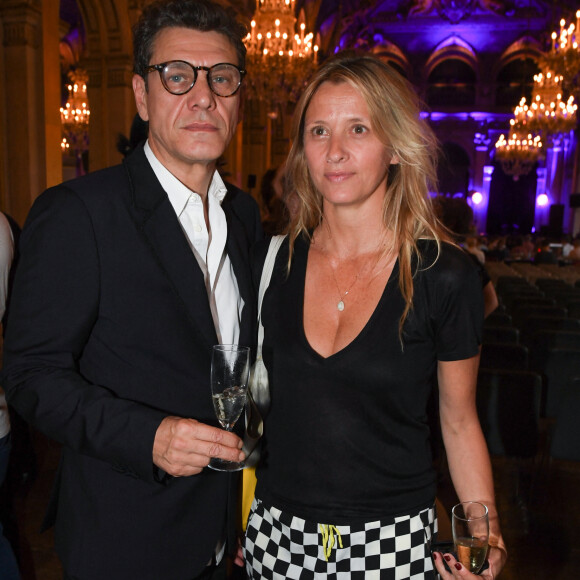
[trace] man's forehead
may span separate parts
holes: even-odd
[[[152,46],[152,55],[163,55],[171,58],[187,60],[186,56],[189,55],[211,56],[213,54],[228,55],[230,62],[232,58],[237,59],[237,53],[235,47],[227,36],[217,31],[204,31],[196,29],[183,27],[166,27],[159,31],[155,37]]]

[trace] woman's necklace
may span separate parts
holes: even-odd
[[[334,269],[331,264],[331,269],[334,281],[336,285],[338,292],[339,297],[339,301],[337,304],[337,309],[342,312],[345,308],[344,299],[349,293],[358,280],[360,272],[359,274],[358,272],[353,281],[346,291],[341,296],[340,288],[336,277]]]
[[[353,280],[344,293],[341,293],[339,284],[336,277],[335,270],[331,262],[326,253],[327,252],[322,252],[324,256],[327,260],[331,269],[333,277],[339,296],[339,300],[337,304],[337,308],[340,312],[344,311],[345,307],[344,300],[359,279],[362,271],[362,267],[358,272]],[[371,274],[376,268],[379,262],[383,252],[379,252],[379,248],[381,244],[376,248],[377,258],[373,266],[370,271]],[[374,278],[374,275],[369,282]]]

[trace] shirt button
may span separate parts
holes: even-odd
[[[200,232],[202,231],[202,227],[198,224],[196,224],[194,228],[195,232],[199,233]]]

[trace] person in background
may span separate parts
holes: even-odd
[[[137,113],[134,118],[131,126],[129,138],[122,134],[118,134],[117,145],[117,149],[125,158],[136,149],[140,145],[144,144],[148,136],[148,123],[142,119],[138,113]]]
[[[509,257],[510,253],[509,249],[506,243],[507,236],[497,236],[490,239],[488,245],[488,249],[486,253],[486,259],[489,261],[496,261],[500,262],[504,260]]]
[[[4,317],[8,294],[10,272],[14,256],[14,241],[11,227],[5,215],[0,212],[0,321]],[[3,389],[0,386],[0,491],[7,473],[11,449],[10,417]],[[2,521],[0,521],[0,579],[5,580],[19,580],[18,565],[11,544],[3,533]]]
[[[574,262],[579,262],[580,260],[580,237],[575,237],[572,241],[572,248],[568,254],[568,259]]]
[[[430,553],[437,529],[435,509],[436,479],[429,443],[430,434],[426,410],[429,397],[438,379],[441,426],[452,480],[460,500],[481,500],[489,507],[491,531],[490,567],[478,577],[490,580],[500,573],[506,557],[495,501],[490,461],[476,412],[475,393],[483,320],[482,282],[470,257],[449,241],[434,214],[428,193],[436,181],[436,144],[434,135],[421,117],[418,99],[409,84],[393,69],[374,56],[339,54],[323,63],[307,86],[295,110],[287,168],[290,190],[295,191],[300,205],[279,252],[262,308],[264,335],[263,351],[271,392],[271,405],[264,424],[264,449],[257,470],[257,486],[243,547],[249,578],[323,578],[350,577],[435,578],[435,567],[444,580],[475,578],[450,554]],[[255,280],[259,280],[266,245],[256,250]],[[444,570],[444,558],[451,571]]]
[[[215,166],[233,137],[238,122],[245,61],[244,28],[230,11],[212,0],[161,0],[146,6],[134,30],[134,66],[133,87],[139,116],[148,123],[148,139],[118,165],[47,190],[34,203],[21,236],[20,259],[9,306],[2,381],[9,403],[37,429],[62,444],[62,456],[44,527],[55,525],[56,551],[62,562],[65,580],[168,580],[226,578],[226,554],[235,553],[238,476],[206,469],[211,457],[237,461],[244,459],[241,438],[218,427],[210,391],[211,346],[220,343],[253,345],[256,326],[256,306],[249,265],[249,248],[262,237],[258,206],[250,196],[222,180]]]
[[[572,236],[568,235],[564,235],[561,240],[562,244],[562,252],[561,254],[563,258],[568,258],[570,251],[573,249]]]
[[[473,227],[473,211],[465,200],[440,196],[435,199],[434,205],[438,218],[447,229],[450,236],[460,245],[465,237],[466,242],[464,248],[475,264],[480,275],[484,301],[484,319],[499,307],[499,300],[492,281],[484,265],[485,259],[485,254],[477,248],[477,237],[469,234]],[[470,246],[477,251],[469,251]]]
[[[482,265],[485,264],[485,256],[484,252],[480,249],[477,236],[469,235],[465,238],[465,247],[466,251],[475,256]]]
[[[510,258],[517,260],[530,260],[534,258],[535,250],[535,245],[531,235],[528,234],[524,236],[515,236],[512,241],[512,245],[510,247]]]
[[[262,178],[260,188],[260,193],[262,205],[262,226],[266,235],[274,235],[282,233],[285,229],[289,222],[289,214],[284,199],[284,164],[274,168],[268,169]]]
[[[538,244],[538,249],[535,255],[534,259],[534,263],[537,264],[554,265],[558,264],[558,259],[556,255],[553,251],[548,239],[542,239]]]

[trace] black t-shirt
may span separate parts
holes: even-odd
[[[479,260],[475,255],[465,250],[466,254],[472,261],[476,267],[480,277],[482,290],[491,280],[491,278],[485,267]]]
[[[377,307],[361,333],[344,349],[327,358],[320,356],[308,345],[303,326],[304,285],[309,243],[304,239],[297,239],[290,274],[286,275],[288,244],[286,239],[279,252],[273,276],[263,302],[262,316],[265,332],[263,350],[270,381],[271,407],[265,422],[264,453],[258,472],[257,497],[291,514],[314,521],[342,525],[406,514],[434,503],[436,483],[432,462],[426,405],[435,381],[437,361],[461,360],[477,355],[483,321],[483,308],[480,278],[471,261],[461,249],[444,243],[435,264],[436,244],[423,240],[420,245],[424,258],[422,266],[415,276],[413,308],[404,326],[403,349],[399,337],[399,320],[405,305],[398,286],[398,262],[395,266]]]

